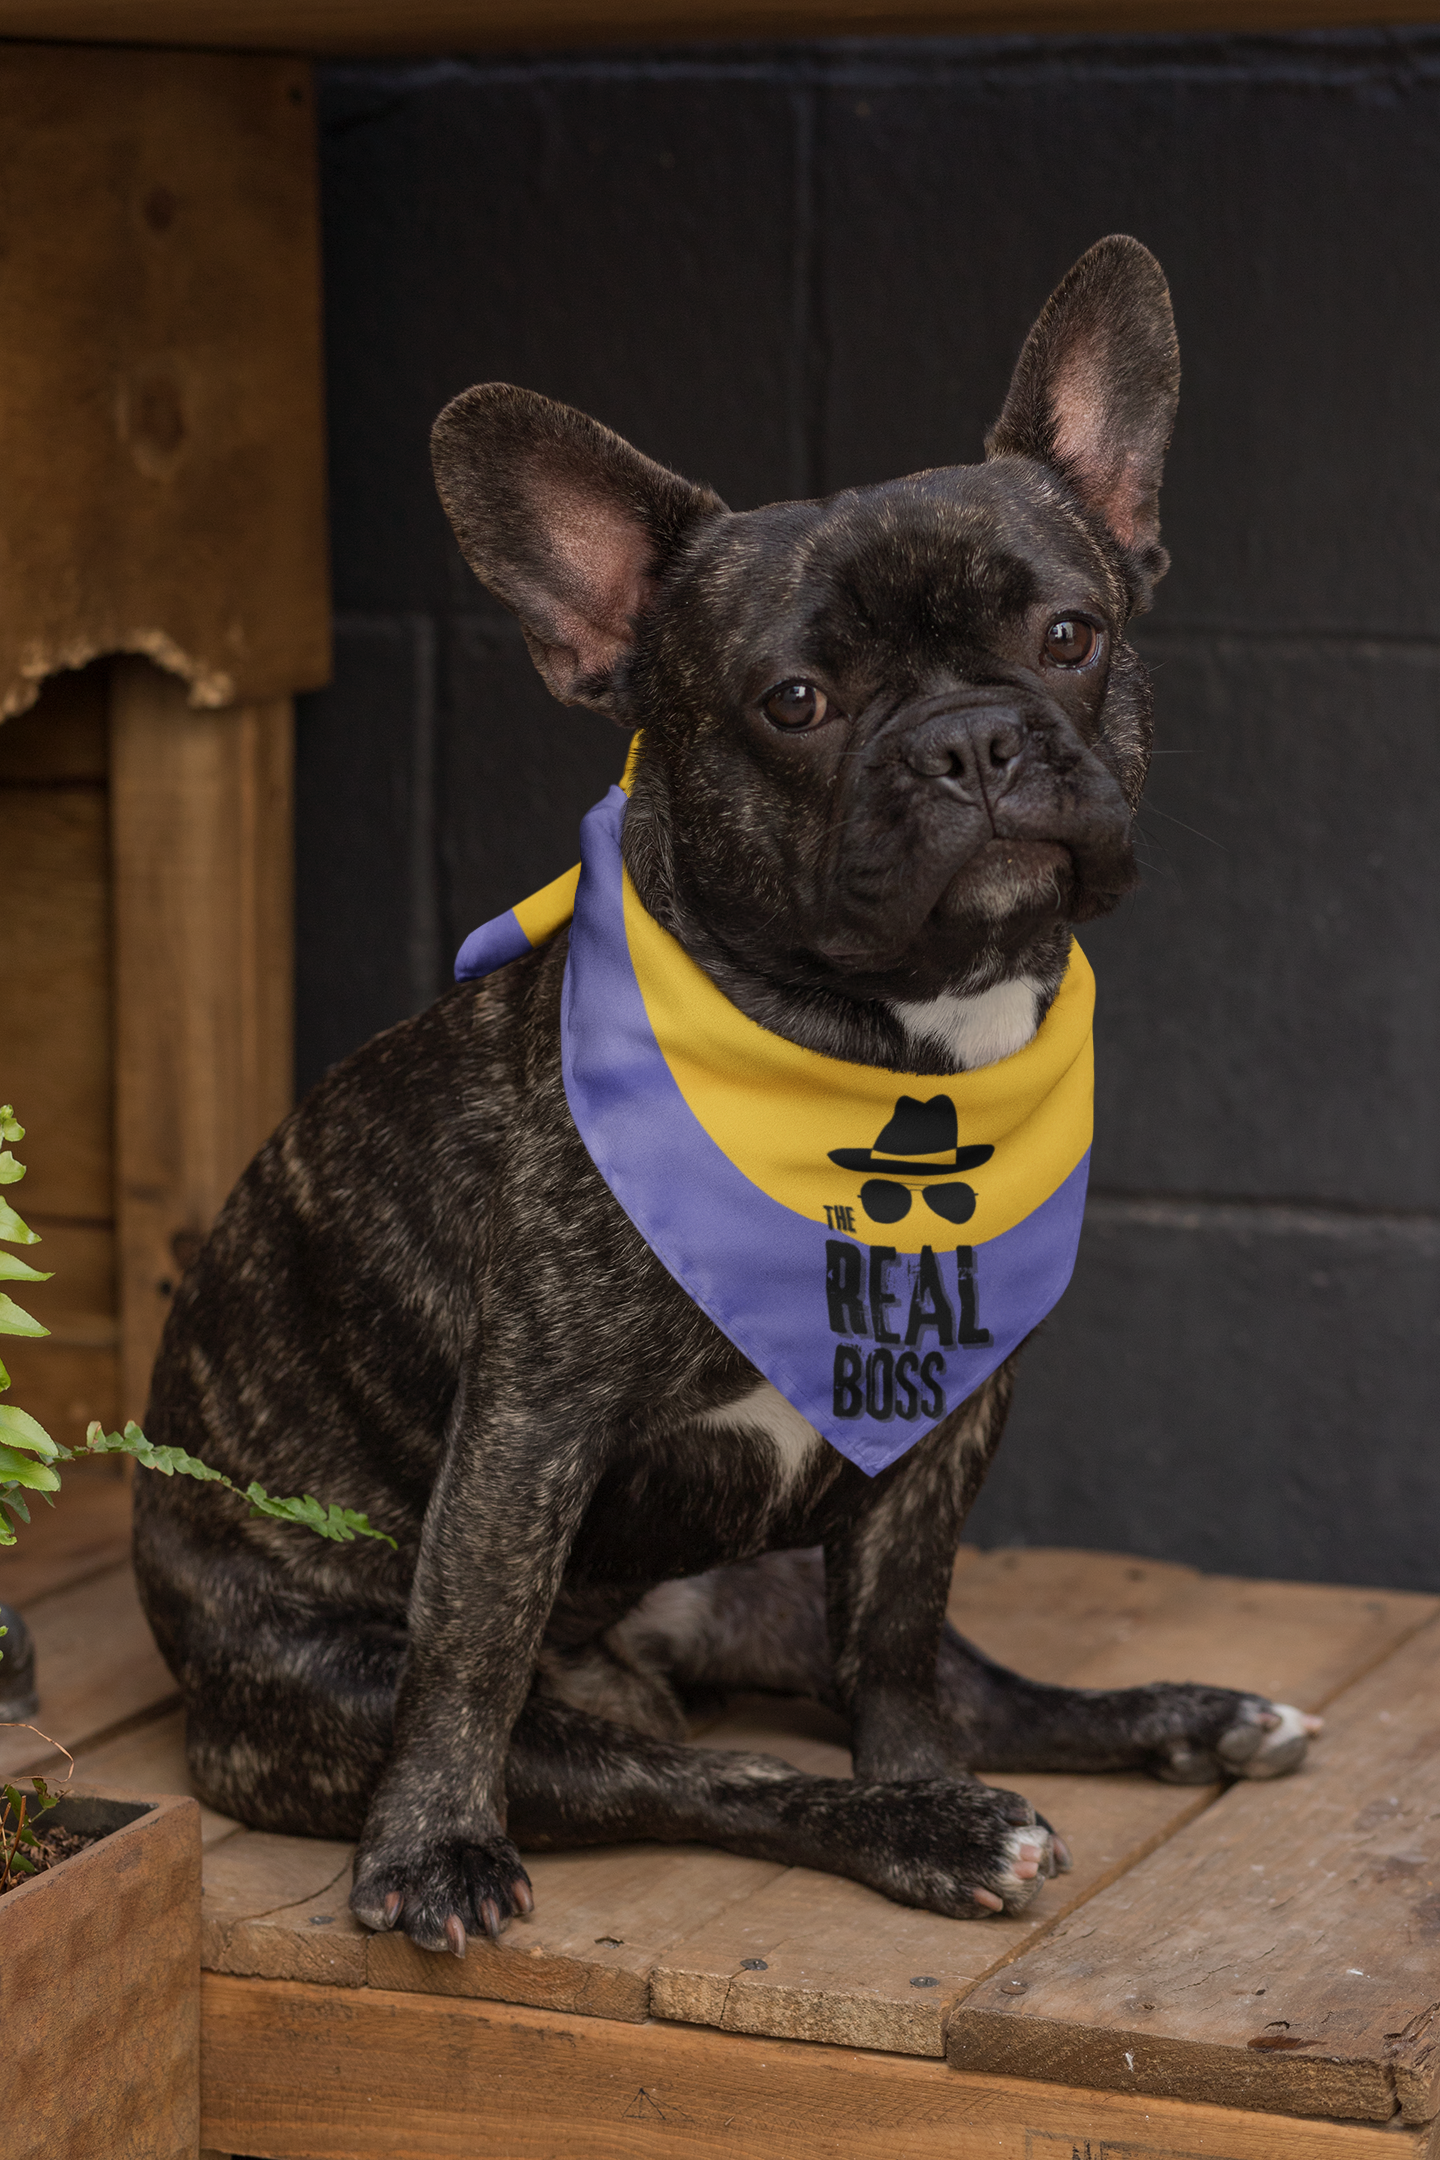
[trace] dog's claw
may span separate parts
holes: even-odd
[[[976,1903],[994,1912],[1003,1912],[1005,1908],[1002,1899],[989,1890],[981,1888],[973,1888],[970,1894]]]
[[[503,1930],[504,1923],[498,1903],[494,1898],[485,1898],[480,1903],[479,1912],[485,1932],[491,1939],[498,1940]]]
[[[528,1916],[533,1912],[535,1903],[532,1887],[526,1877],[522,1876],[515,1879],[511,1886],[511,1896],[520,1915]]]
[[[398,1920],[403,1909],[404,1901],[402,1893],[395,1891],[386,1893],[383,1905],[385,1925],[392,1929]]]
[[[1061,1838],[1052,1831],[1052,1851],[1057,1872],[1069,1872],[1073,1867],[1073,1856],[1069,1847]]]
[[[452,1913],[447,1919],[445,1925],[445,1935],[455,1957],[463,1960],[466,1954],[467,1938],[465,1927],[458,1915]]]

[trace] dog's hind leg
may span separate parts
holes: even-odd
[[[1126,1689],[1092,1690],[1047,1685],[1026,1679],[993,1662],[946,1623],[939,1654],[938,1673],[941,1708],[965,1735],[965,1758],[977,1769],[1009,1771],[1105,1771],[1140,1769],[1169,1782],[1204,1784],[1222,1777],[1268,1778],[1294,1770],[1304,1759],[1309,1737],[1321,1730],[1321,1720],[1252,1693],[1195,1684],[1156,1683]]]
[[[1006,1771],[1107,1771],[1139,1768],[1168,1781],[1202,1783],[1224,1776],[1272,1777],[1298,1767],[1319,1721],[1253,1694],[1189,1683],[1095,1691],[1046,1685],[1026,1679],[995,1663],[946,1623],[941,1637],[937,1672],[940,1707],[961,1735],[964,1756],[972,1768]],[[777,1553],[657,1587],[603,1639],[609,1653],[641,1674],[661,1676],[683,1695],[705,1690],[770,1692],[811,1697],[839,1707],[825,1623],[824,1561],[818,1551]]]
[[[184,1675],[188,1759],[195,1792],[206,1804],[252,1828],[293,1835],[356,1839],[390,1750],[397,1679],[405,1647],[404,1630],[382,1623],[324,1617],[310,1624],[260,1625],[237,1638],[227,1655],[204,1664],[192,1658]]]

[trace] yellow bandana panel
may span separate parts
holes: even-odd
[[[735,1168],[771,1199],[818,1224],[877,1240],[905,1253],[980,1245],[1019,1224],[1055,1192],[1087,1153],[1093,1124],[1093,973],[1077,944],[1058,994],[1033,1041],[1010,1058],[974,1072],[945,1077],[899,1073],[832,1059],[792,1044],[741,1014],[644,908],[626,875],[623,912],[630,957],[655,1037],[688,1109]]]

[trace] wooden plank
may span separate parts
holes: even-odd
[[[950,2056],[961,2067],[1005,2070],[1139,2093],[1156,2093],[1285,2112],[1386,2119],[1399,2102],[1407,2121],[1427,2120],[1440,2105],[1440,1814],[1434,1805],[1440,1761],[1440,1623],[1434,1621],[1331,1707],[1328,1731],[1302,1776],[1282,1786],[1238,1786],[1181,1835],[1067,1922],[1004,1976],[979,1988],[950,2021]]]
[[[1266,2116],[957,2073],[938,2063],[660,2024],[629,2025],[432,1996],[206,1975],[202,1983],[202,2144],[221,2153],[260,2152],[282,2160],[581,2160],[733,2160],[736,2153],[779,2153],[789,2160],[1112,2160],[1431,2160],[1429,2133]]]
[[[185,1753],[184,1711],[176,1708],[157,1714],[107,1740],[80,1746],[75,1752],[77,1782],[115,1794],[155,1794],[191,1795],[192,1789]],[[241,1824],[198,1802],[202,1845],[206,1850],[243,1834]]]
[[[1341,25],[1431,20],[1428,0],[407,0],[403,8],[393,0],[0,0],[0,36],[324,52],[444,52],[635,41],[922,34],[1063,34],[1201,31],[1267,32]]]
[[[1123,1555],[1035,1548],[974,1553],[962,1547],[949,1602],[951,1622],[990,1655],[1036,1679],[1072,1685],[1123,1687],[1161,1678],[1243,1688],[1317,1708],[1440,1611],[1440,1599],[1416,1593],[1206,1576],[1195,1569]]]
[[[197,2147],[199,1844],[193,1801],[163,1799],[151,1811],[113,1830],[51,1874],[42,1874],[6,1893],[0,1913],[0,2022],[5,2048],[5,2160],[90,2160],[190,2160]]]
[[[35,1640],[40,1706],[35,1722],[41,1734],[19,1727],[0,1729],[0,1773],[9,1776],[41,1769],[48,1774],[62,1766],[40,1734],[73,1750],[175,1698],[175,1686],[155,1646],[139,1604],[129,1563],[109,1570],[78,1587],[28,1603],[25,1615]]]
[[[500,2000],[618,2020],[642,2021],[649,2013],[651,1972],[668,1947],[714,1916],[765,1895],[786,1869],[697,1846],[634,1846],[525,1856],[537,1902],[530,1920],[513,1923],[499,1945],[472,1939],[463,1961],[418,1950],[402,1936],[387,1933],[370,1938],[366,1975],[372,1986]]]
[[[80,1446],[92,1418],[112,1429],[119,1409],[119,1325],[116,1313],[116,1240],[111,1224],[60,1222],[26,1212],[26,1219],[41,1232],[42,1244],[25,1252],[32,1265],[54,1271],[51,1284],[20,1287],[21,1302],[51,1331],[45,1338],[7,1340],[3,1359],[14,1383],[10,1399],[30,1412],[63,1446]],[[105,1472],[114,1483],[119,1464],[109,1464]],[[18,1197],[23,1207],[29,1187],[22,1187]]]
[[[66,671],[49,677],[41,689],[37,703],[24,713],[12,716],[0,726],[0,785],[87,781],[102,786],[108,782],[108,712],[105,668],[103,663],[75,671]]]
[[[728,1911],[661,1954],[652,1977],[651,1998],[654,2015],[736,2031],[877,2048],[936,2058],[944,2056],[946,2024],[955,2004],[987,1974],[1002,1967],[1115,1876],[1209,1804],[1214,1788],[1176,1790],[1138,1778],[1052,1779],[1029,1777],[1012,1781],[1046,1813],[1053,1808],[1082,1856],[1071,1874],[1048,1883],[1035,1907],[1021,1917],[967,1922],[901,1907],[856,1883],[801,1869],[790,1870],[776,1887]]]
[[[27,1131],[21,1152],[28,1174],[16,1201],[35,1229],[63,1219],[109,1221],[113,1204],[110,993],[111,988],[109,825],[104,783],[84,781],[50,785],[0,784],[5,840],[0,856],[0,903],[6,924],[4,1099],[12,1101]]]
[[[4,1087],[27,1128],[20,1154],[28,1173],[16,1199],[43,1243],[30,1257],[56,1280],[34,1291],[33,1312],[51,1331],[47,1338],[15,1341],[6,1352],[16,1401],[65,1445],[78,1445],[91,1418],[113,1421],[118,1404],[118,1332],[113,1215],[113,1143],[108,738],[103,668],[53,680],[34,709],[0,728],[0,818],[6,838],[0,861],[0,905],[7,925]]]
[[[241,1831],[215,1844],[206,1854],[203,1879],[201,1963],[208,1971],[266,1978],[294,1978],[335,1986],[360,1986],[365,1980],[366,1933],[347,1910],[353,1848],[350,1844]]]
[[[1031,1677],[1055,1684],[1071,1684],[1077,1670],[1131,1644],[1138,1633],[1152,1631],[1161,1615],[1185,1604],[1204,1580],[1198,1569],[1126,1555],[1043,1548],[980,1550],[960,1548],[948,1606],[951,1623],[994,1658]]]
[[[996,1775],[989,1781],[1023,1792],[1072,1846],[1075,1870],[1049,1883],[1022,1917],[963,1922],[908,1911],[857,1885],[801,1870],[667,1950],[652,1976],[652,2007],[657,2015],[738,2030],[940,2056],[955,2004],[1209,1807],[1219,1788],[1177,1788],[1140,1776]],[[1252,1685],[1316,1709],[1350,1673],[1362,1672],[1440,1613],[1440,1602],[1423,1596],[1205,1578],[1196,1571],[1108,1555],[1029,1551],[961,1555],[949,1606],[953,1620],[994,1654],[1048,1680],[1121,1687],[1163,1676]],[[821,1775],[848,1775],[850,1760],[819,1712],[805,1708],[798,1737],[784,1730],[791,1707],[756,1700],[706,1730],[706,1744],[760,1747]]]
[[[27,1611],[34,1601],[128,1561],[131,1531],[131,1501],[128,1485],[109,1474],[109,1464],[70,1466],[65,1472],[62,1492],[52,1509],[40,1502],[32,1506],[30,1526],[21,1528],[16,1546],[0,1550],[0,1600]]]
[[[182,683],[139,661],[119,660],[112,669],[112,809],[115,880],[118,1189],[122,1336],[122,1406],[127,1416],[143,1417],[149,1373],[173,1287],[243,1166],[290,1106],[292,1082],[292,708],[287,700],[202,714],[189,708]]]
[[[322,682],[330,669],[313,96],[307,67],[292,59],[12,46],[0,47],[0,154],[6,174],[6,274],[0,292],[0,470],[0,712],[23,710],[46,675],[113,651],[144,652],[183,675],[196,702],[213,707],[273,699]]]

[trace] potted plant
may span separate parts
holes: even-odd
[[[0,1787],[0,2027],[12,2095],[3,2123],[4,2160],[55,2160],[62,2152],[113,2160],[193,2160],[198,2146],[200,1818],[194,1799],[55,1789],[39,1778]],[[79,1457],[124,1452],[152,1473],[193,1476],[237,1493],[231,1481],[178,1448],[154,1448],[134,1422],[117,1435],[91,1424],[82,1450],[63,1448],[24,1409],[0,1403],[0,1545],[13,1544],[35,1494],[51,1504],[61,1485],[60,1464]],[[290,1521],[338,1542],[386,1535],[355,1510],[270,1495],[254,1483],[239,1496],[252,1512]],[[34,1708],[33,1654],[20,1617],[0,1610],[6,1633],[0,1665],[0,1724]],[[41,1242],[0,1192],[0,1283],[44,1283],[50,1276],[4,1248]],[[25,1136],[9,1105],[0,1106],[0,1189],[26,1175],[11,1146]],[[0,1334],[37,1337],[48,1330],[0,1288]],[[0,1364],[0,1390],[9,1390],[9,1376]]]

